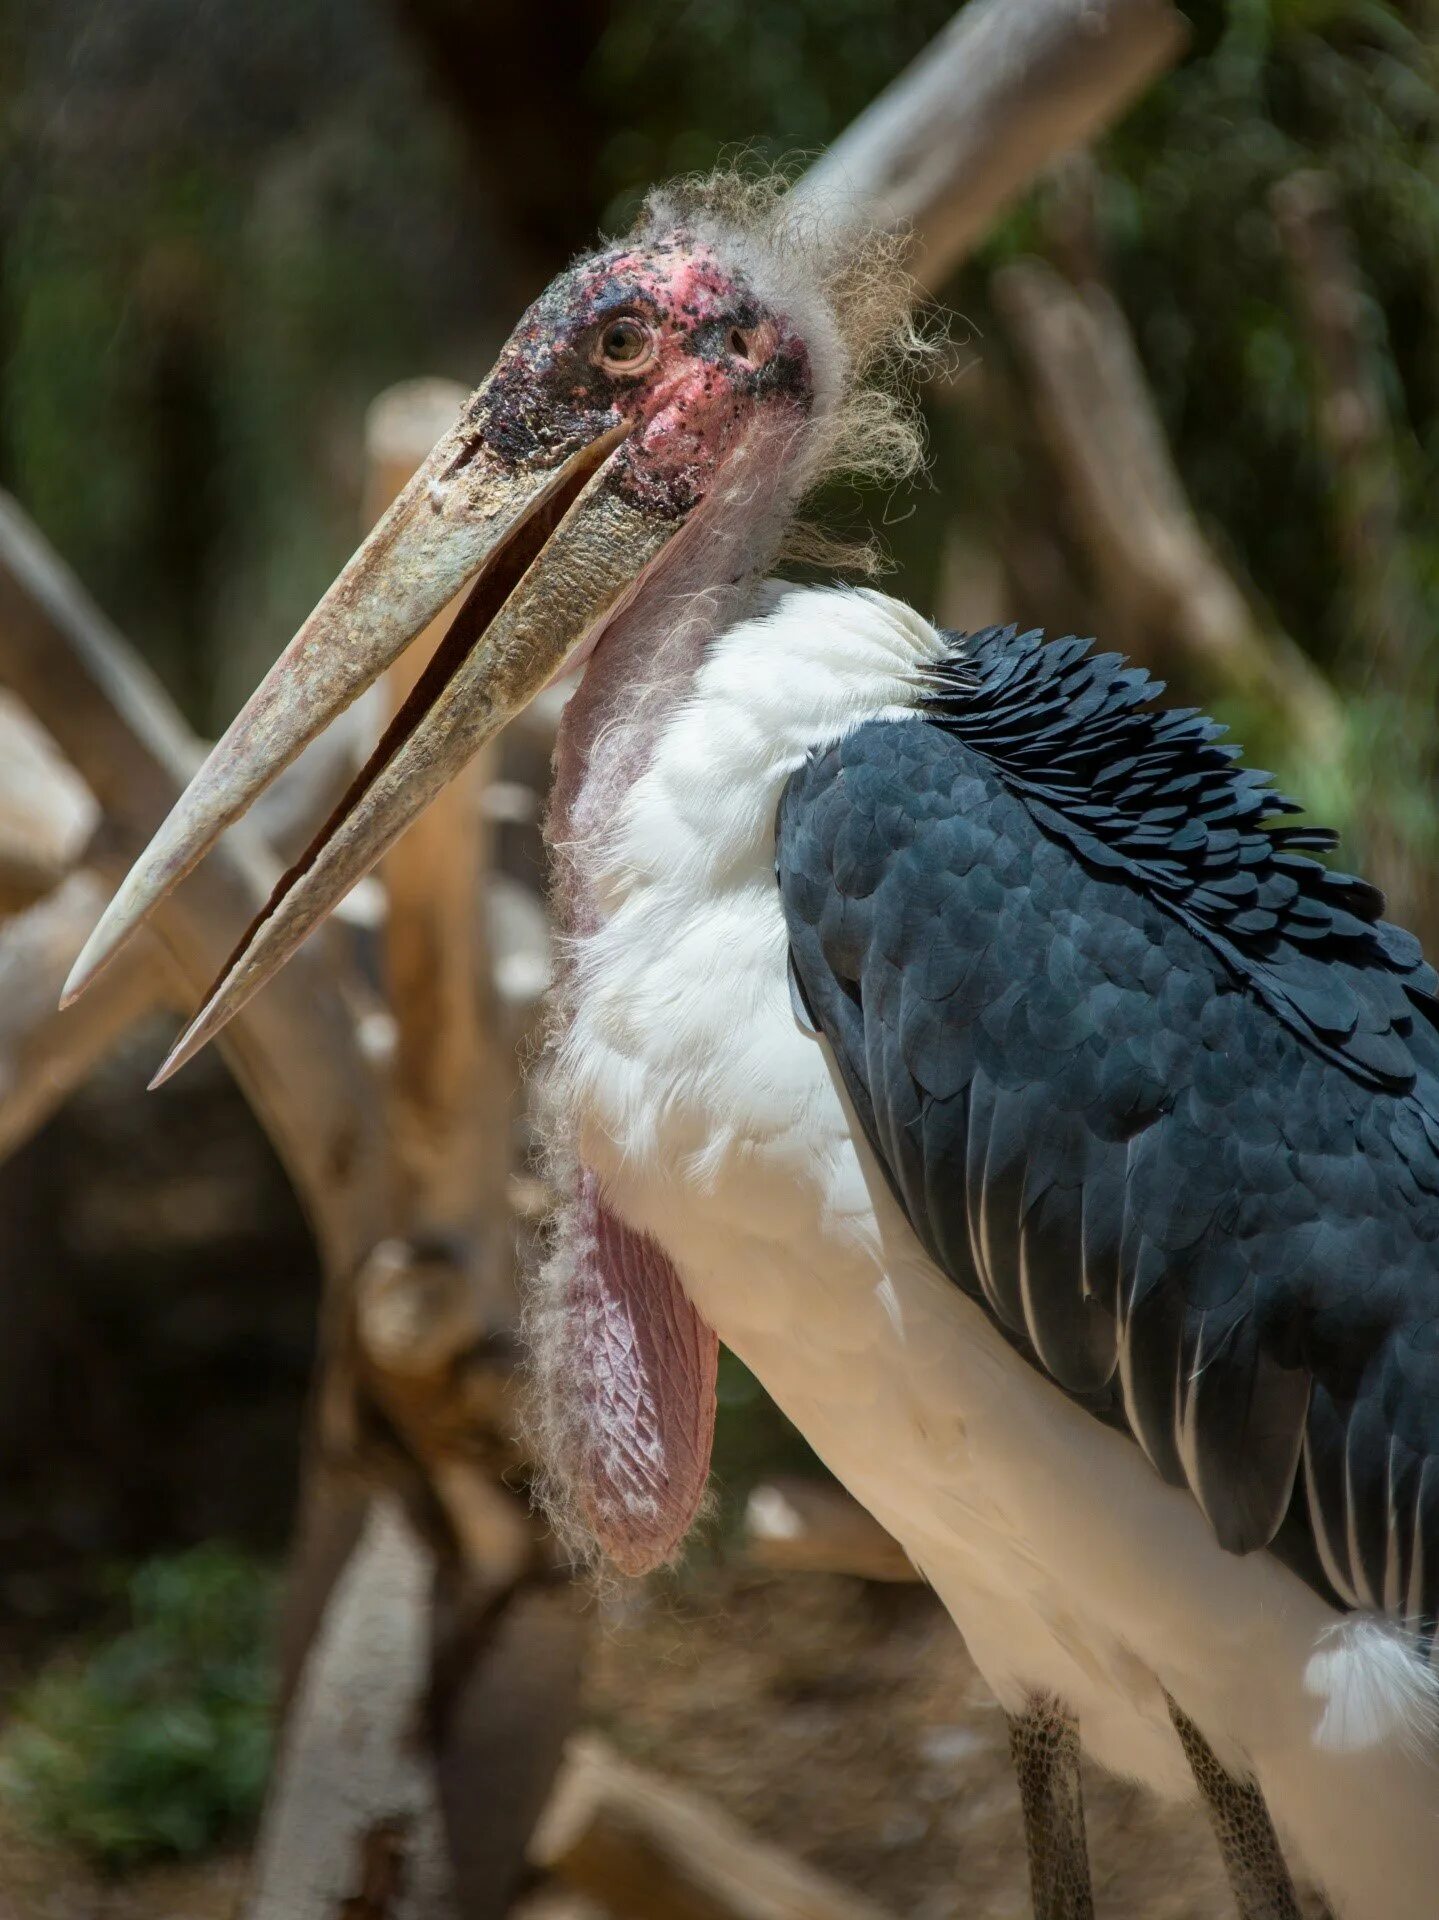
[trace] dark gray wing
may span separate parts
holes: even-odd
[[[1211,722],[1149,707],[1155,686],[1114,657],[1008,630],[964,642],[916,717],[866,724],[795,772],[780,803],[777,867],[799,990],[834,1052],[861,1122],[907,1216],[936,1261],[1059,1386],[1131,1433],[1166,1481],[1188,1486],[1227,1549],[1271,1547],[1331,1597],[1432,1624],[1439,1598],[1439,1077],[1433,977],[1410,937],[1383,923],[1374,891],[1305,857],[1326,837],[1265,822],[1294,808],[1221,746]]]

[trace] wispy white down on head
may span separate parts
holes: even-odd
[[[803,451],[802,492],[838,474],[881,483],[904,481],[924,464],[923,423],[913,400],[916,381],[940,350],[940,340],[916,322],[917,289],[905,269],[907,236],[856,216],[840,217],[830,203],[796,194],[780,172],[751,176],[732,168],[657,186],[646,198],[631,237],[645,242],[687,232],[732,266],[765,305],[793,322],[806,343],[814,384],[814,407]],[[873,571],[879,553],[873,543],[841,543],[800,522],[786,532],[784,557]]]

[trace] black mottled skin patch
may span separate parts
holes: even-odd
[[[682,519],[701,500],[745,424],[760,408],[781,407],[804,419],[813,407],[812,365],[804,342],[787,319],[764,308],[740,274],[722,264],[712,251],[682,235],[643,247],[621,246],[579,261],[557,277],[520,320],[490,376],[469,405],[475,443],[517,467],[552,467],[627,421],[633,429],[614,470],[614,489],[632,505],[667,518]],[[657,345],[648,365],[638,373],[616,372],[599,363],[599,343],[606,325],[629,314],[651,329]],[[736,333],[744,339],[745,353],[736,352]]]

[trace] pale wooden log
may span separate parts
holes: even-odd
[[[548,918],[540,899],[529,887],[497,871],[491,875],[488,926],[491,954],[491,968],[501,1038],[511,1059],[529,1058],[540,1035],[546,999],[554,978],[554,961]]]
[[[142,944],[122,956],[77,1004],[62,1014],[57,1001],[74,957],[105,904],[109,890],[90,872],[71,875],[38,903],[0,925],[0,1159],[4,1159],[35,1133],[132,1025],[158,1004],[164,982],[154,957]]]
[[[75,869],[101,817],[93,796],[25,707],[13,695],[0,690],[0,917],[34,903]],[[313,837],[316,821],[325,819],[351,782],[361,759],[358,717],[362,702],[342,715],[287,768],[257,800],[249,816],[252,825],[283,863],[297,859]],[[336,910],[351,920],[349,896]]]
[[[0,916],[20,910],[45,897],[75,865],[98,820],[98,807],[79,777],[68,767],[32,716],[12,695],[0,692]]]
[[[843,1574],[885,1583],[913,1583],[921,1577],[901,1546],[871,1514],[834,1481],[796,1476],[779,1476],[753,1489],[747,1501],[744,1519],[745,1556],[750,1562],[773,1571]]]
[[[314,1227],[327,1277],[321,1332],[326,1351],[343,1351],[347,1342],[349,1284],[362,1259],[393,1226],[393,1194],[379,1081],[358,1035],[359,984],[333,938],[309,943],[228,1029],[220,1042],[251,1105],[270,1135]],[[101,804],[105,819],[87,854],[107,892],[122,877],[180,794],[197,760],[196,744],[158,683],[72,579],[11,501],[0,495],[0,677],[34,713]],[[365,1497],[352,1468],[363,1436],[347,1369],[323,1375],[307,1450],[295,1566],[282,1633],[282,1700],[289,1701],[333,1583],[364,1522]],[[197,997],[226,963],[236,934],[261,909],[279,866],[254,829],[241,822],[157,912],[148,937],[166,951],[166,973]],[[98,1019],[124,974],[101,980],[65,1019]]]
[[[463,1357],[514,1319],[513,1250],[507,1203],[514,1066],[496,1042],[485,886],[493,833],[477,801],[494,763],[491,749],[448,786],[388,855],[381,870],[388,899],[385,940],[388,999],[397,1029],[390,1093],[392,1134],[401,1171],[405,1240],[377,1248],[362,1277],[359,1326],[367,1385],[427,1471],[477,1581],[499,1589],[514,1583],[530,1565],[533,1532],[523,1507],[498,1478],[515,1461],[494,1459],[495,1437],[509,1408],[474,1408]],[[466,395],[453,383],[434,379],[406,382],[380,395],[368,411],[366,513],[381,515],[458,413]],[[385,678],[391,711],[401,705],[447,630],[454,608],[446,608]]]
[[[438,1222],[425,1217],[453,1151],[472,1146],[470,1093],[462,1078],[476,1060],[472,934],[459,960],[448,906],[451,884],[469,913],[475,881],[464,849],[454,875],[439,872],[431,838],[414,864],[417,828],[385,865],[392,896],[384,923],[390,979],[383,1111],[395,1160],[395,1234],[371,1246],[348,1287],[335,1292],[317,1373],[315,1429],[304,1465],[301,1526],[292,1560],[286,1657],[285,1751],[263,1818],[249,1920],[329,1920],[337,1905],[336,1865],[363,1856],[378,1891],[349,1893],[345,1916],[389,1912],[378,1896],[395,1894],[397,1816],[386,1798],[403,1789],[408,1874],[456,1896],[432,1751],[422,1736],[436,1640],[432,1612],[437,1546],[432,1523],[437,1504],[460,1551],[494,1563],[496,1583],[511,1579],[529,1554],[524,1512],[451,1449],[453,1366],[480,1334],[478,1302],[472,1277],[444,1251],[420,1252],[416,1227],[432,1238]],[[436,405],[415,447],[412,409],[388,410],[383,399],[370,411],[366,514],[377,518],[459,407],[461,391],[430,382],[421,388]],[[352,1766],[348,1728],[332,1703],[371,1688],[375,1667],[383,1667],[382,1704],[362,1767]],[[370,1499],[332,1465],[346,1435],[389,1490]],[[309,1829],[322,1872],[297,1878],[296,1852]],[[457,1036],[454,1068],[442,1051],[451,1031]],[[453,831],[454,807],[440,801]]]
[[[1187,27],[1169,0],[976,0],[860,115],[804,177],[797,190],[835,218],[873,218],[914,232],[911,269],[923,287],[933,290],[979,241],[1002,210],[1056,157],[1094,138],[1154,78],[1177,59],[1186,44]]]
[[[248,1920],[448,1920],[456,1913],[427,1753],[417,1736],[417,1703],[424,1698],[429,1664],[429,1560],[395,1502],[372,1501],[362,1537],[336,1585],[309,1657],[278,1756],[245,1912]]]
[[[377,1245],[360,1269],[353,1295],[352,1340],[326,1356],[320,1403],[381,1410],[386,1435],[375,1461],[423,1530],[404,1544],[414,1561],[404,1595],[429,1649],[423,1674],[410,1673],[412,1722],[425,1731],[423,1789],[441,1813],[422,1830],[441,1851],[464,1920],[500,1920],[525,1874],[525,1848],[576,1715],[588,1610],[555,1576],[555,1550],[511,1480],[522,1463],[511,1437],[513,1250],[508,1198],[514,1052],[497,1041],[486,880],[492,823],[478,799],[489,755],[417,821],[384,863],[387,984],[396,1040],[388,1102],[399,1169],[401,1234]],[[464,393],[441,382],[415,382],[384,395],[369,411],[367,509],[379,514],[458,412]],[[328,1516],[321,1486],[313,1500],[317,1566],[344,1551],[343,1513]],[[448,612],[412,650],[387,687],[393,704],[402,700],[447,624]],[[312,1740],[311,1765],[344,1769],[346,1757]],[[351,1636],[352,1683],[363,1683],[364,1641]],[[329,1819],[355,1827],[360,1809],[333,1807]],[[280,1803],[272,1825],[290,1817]]]
[[[248,818],[280,860],[288,865],[300,858],[312,840],[318,824],[326,820],[347,791],[370,749],[372,728],[368,720],[374,705],[373,688],[337,717],[286,766],[252,805]],[[342,912],[348,904],[349,895],[335,911]]]
[[[495,763],[490,747],[447,786],[385,859],[381,871],[388,899],[385,956],[389,1001],[397,1022],[397,1047],[392,1090],[394,1135],[411,1226],[422,1232],[457,1233],[470,1243],[490,1242],[475,1274],[499,1314],[513,1311],[507,1236],[503,1235],[512,1071],[507,1071],[493,1042],[494,1020],[483,920],[491,832],[477,798]],[[365,510],[371,522],[385,510],[460,411],[466,391],[453,382],[426,378],[391,387],[371,404],[366,421],[367,475]],[[385,676],[391,712],[401,705],[447,630],[455,608],[448,607]]]
[[[9,498],[0,495],[0,679],[26,704],[97,798],[106,821],[88,856],[100,877],[112,887],[128,870],[180,793],[196,761],[196,743],[151,673],[83,592]],[[382,1110],[373,1069],[359,1046],[346,976],[332,945],[312,941],[236,1021],[221,1044],[248,1098],[272,1139],[316,1228],[329,1271],[348,1273],[385,1233],[391,1218]],[[152,926],[190,992],[200,993],[225,964],[236,938],[265,901],[278,868],[261,840],[241,822],[156,913]]]
[[[994,295],[1030,376],[1038,419],[1103,596],[1135,632],[1143,633],[1149,654],[1171,645],[1197,680],[1213,689],[1254,699],[1282,716],[1299,750],[1326,761],[1341,751],[1344,719],[1334,691],[1290,639],[1264,626],[1199,529],[1168,447],[1127,324],[1115,302],[1102,287],[1074,288],[1041,262],[1022,262],[995,275]]]
[[[439,1502],[472,1580],[487,1592],[499,1593],[523,1578],[537,1564],[535,1530],[525,1503],[504,1482],[523,1462],[509,1437],[517,1423],[509,1401],[513,1348],[489,1326],[471,1272],[445,1251],[398,1239],[380,1244],[362,1270],[356,1288],[356,1315],[365,1382],[422,1469],[432,1494]]]
[[[626,1761],[596,1737],[572,1740],[554,1799],[537,1829],[532,1852],[535,1863],[625,1920],[882,1920],[882,1910],[748,1832],[722,1810]]]

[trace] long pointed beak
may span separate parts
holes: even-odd
[[[75,964],[62,1005],[82,990],[286,764],[380,675],[469,582],[471,590],[439,648],[331,818],[283,878],[155,1079],[158,1085],[214,1036],[476,752],[562,668],[569,655],[611,615],[676,528],[628,503],[614,485],[621,428],[603,436],[552,470],[515,472],[468,432],[463,414],[357,552],[206,761],[122,886]]]

